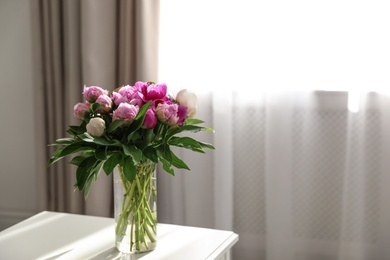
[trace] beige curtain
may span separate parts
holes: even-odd
[[[66,136],[67,126],[79,123],[72,115],[74,104],[81,101],[83,85],[97,85],[110,90],[124,84],[132,84],[136,81],[157,81],[157,60],[159,1],[153,0],[120,0],[114,1],[98,0],[68,1],[52,0],[34,0],[32,5],[33,15],[35,95],[36,111],[36,136],[37,140],[36,155],[37,160],[38,210],[48,210],[102,216],[112,216],[112,178],[102,173],[92,186],[88,199],[84,201],[83,194],[73,189],[73,185],[75,181],[75,169],[64,160],[48,168],[44,167],[56,147],[48,147],[55,139]]]

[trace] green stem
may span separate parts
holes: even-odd
[[[149,202],[151,198],[156,196],[156,189],[154,185],[155,178],[153,177],[153,173],[155,170],[155,164],[149,162],[138,165],[134,181],[129,182],[124,175],[122,167],[118,165],[120,178],[124,189],[124,195],[121,207],[122,211],[118,218],[116,232],[117,240],[121,241],[126,233],[127,226],[130,225],[130,251],[140,251],[142,244],[147,251],[150,247],[150,244],[156,241],[156,229],[157,219],[154,214],[154,210],[151,209]],[[129,217],[132,220],[129,222]]]

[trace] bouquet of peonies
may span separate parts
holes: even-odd
[[[75,155],[69,162],[77,166],[75,187],[83,192],[86,200],[92,182],[102,170],[109,176],[118,167],[124,192],[120,215],[117,221],[116,233],[117,241],[122,241],[127,234],[131,232],[130,251],[142,251],[142,243],[147,250],[155,240],[156,217],[152,206],[148,204],[147,200],[156,195],[152,174],[155,170],[157,162],[161,162],[164,170],[174,176],[174,168],[191,170],[186,164],[172,152],[171,147],[179,147],[189,149],[196,152],[205,153],[204,149],[215,149],[212,145],[181,134],[186,131],[193,132],[204,131],[215,132],[210,128],[199,126],[204,122],[194,118],[196,111],[196,95],[185,90],[181,90],[175,97],[169,95],[165,84],[157,84],[150,82],[136,82],[134,86],[123,86],[111,92],[96,86],[84,87],[83,94],[86,102],[74,105],[74,116],[82,121],[78,126],[69,126],[67,133],[73,137],[57,139],[53,144],[60,146],[48,161],[48,166],[69,155]]]
[[[52,145],[61,145],[47,163],[50,165],[68,155],[82,152],[84,153],[73,158],[70,163],[78,166],[76,174],[77,180],[75,187],[84,192],[86,198],[92,181],[96,178],[102,168],[107,175],[111,174],[116,165],[122,165],[127,180],[134,181],[135,173],[135,167],[143,160],[148,159],[156,163],[161,160],[164,171],[174,175],[173,167],[190,170],[188,166],[171,151],[170,146],[186,148],[196,152],[205,153],[204,148],[215,149],[211,144],[198,141],[190,137],[176,137],[177,134],[187,131],[193,132],[204,131],[215,132],[210,128],[199,126],[203,121],[194,118],[197,108],[196,104],[197,100],[196,95],[183,89],[175,97],[169,96],[166,84],[155,84],[151,82],[136,82],[134,86],[124,86],[115,90],[111,94],[106,90],[96,86],[84,87],[84,93],[85,103],[79,103],[74,106],[74,116],[82,121],[79,126],[70,126],[66,132],[74,137],[70,138],[62,138],[55,141]]]

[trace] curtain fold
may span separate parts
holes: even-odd
[[[63,160],[48,168],[44,166],[56,148],[46,146],[58,138],[66,136],[66,130],[69,125],[80,123],[73,117],[73,106],[82,100],[83,85],[96,85],[111,90],[124,84],[134,84],[136,80],[156,81],[157,73],[157,53],[158,25],[157,21],[159,9],[158,1],[120,1],[88,0],[84,1],[34,0],[32,5],[34,38],[34,67],[35,105],[38,112],[36,120],[37,151],[36,155],[37,161],[38,210],[49,210],[103,216],[112,216],[113,212],[112,199],[112,182],[111,178],[102,173],[92,187],[87,201],[84,201],[83,194],[73,190],[73,185],[75,181],[75,168]],[[146,44],[145,41],[154,41]]]
[[[119,85],[125,85],[137,81],[157,81],[158,68],[157,63],[158,42],[159,36],[158,30],[159,18],[159,1],[148,0],[144,1],[139,0],[135,1],[119,0],[117,7],[119,16],[117,29],[118,33],[117,71],[119,80]]]

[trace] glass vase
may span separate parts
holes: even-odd
[[[120,252],[127,253],[141,253],[153,250],[156,246],[157,242],[157,205],[156,174],[156,164],[150,161],[139,164],[136,168],[135,180],[129,181],[124,174],[123,168],[119,165],[116,166],[113,173],[114,191],[114,199],[116,230],[115,228],[116,242],[116,247]]]

